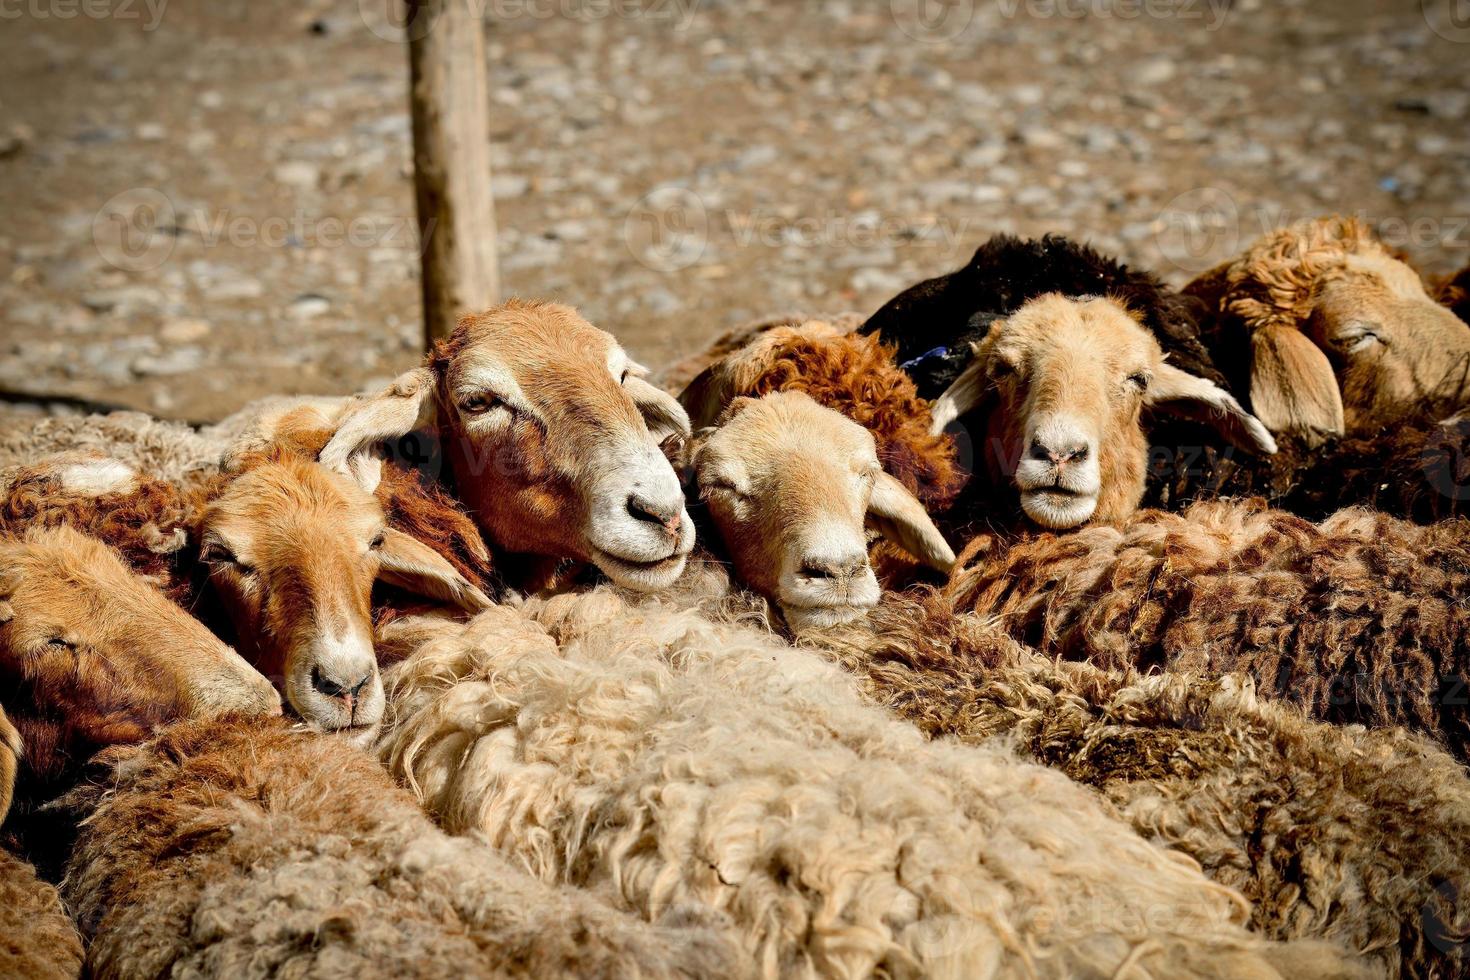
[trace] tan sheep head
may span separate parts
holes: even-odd
[[[381,721],[385,700],[373,644],[371,591],[378,580],[478,611],[490,601],[430,547],[386,526],[383,510],[373,495],[351,479],[285,449],[260,459],[249,459],[210,502],[200,527],[200,554],[232,620],[244,655],[269,677],[280,678],[288,703],[306,721],[325,730],[350,729],[367,738]]]
[[[1470,402],[1470,327],[1430,296],[1417,272],[1392,256],[1362,223],[1352,219],[1334,218],[1303,223],[1268,236],[1238,260],[1204,277],[1191,291],[1211,293],[1218,290],[1221,309],[1244,323],[1251,342],[1250,390],[1253,410],[1272,432],[1294,434],[1314,446],[1330,436],[1369,434],[1428,405],[1449,414]]]
[[[115,551],[64,526],[30,531],[22,538],[0,539],[0,691],[9,720],[0,726],[0,755],[21,756],[43,782],[108,745],[141,741],[158,727],[175,720],[233,712],[280,714],[280,699],[270,683],[198,621],[125,565]],[[14,769],[0,758],[0,777]],[[9,781],[0,790],[8,801]]]
[[[401,376],[385,393],[361,400],[343,413],[335,436],[320,455],[323,463],[345,471],[370,469],[363,455],[378,442],[436,424],[460,493],[493,545],[508,552],[594,562],[614,582],[633,589],[654,590],[670,585],[681,573],[695,538],[677,477],[658,447],[668,436],[689,434],[688,417],[675,399],[644,380],[645,370],[630,360],[615,340],[564,305],[513,301],[482,313],[463,317],[453,335],[437,347],[428,366]]]
[[[1135,512],[1144,493],[1148,447],[1142,420],[1144,409],[1206,420],[1235,446],[1256,453],[1275,453],[1275,443],[1263,426],[1219,386],[1165,363],[1158,341],[1124,308],[1108,298],[1073,299],[1053,294],[1035,298],[1009,317],[994,323],[966,370],[935,404],[935,431],[982,404],[989,404],[982,441],[986,464],[996,484],[1008,481],[1019,493],[1023,511],[1038,524],[1053,529],[1073,528],[1090,520],[1116,523]]]
[[[875,530],[932,567],[948,572],[955,556],[918,501],[879,465],[874,439],[867,430],[800,392],[734,399],[714,429],[701,431],[692,457],[700,494],[742,580],[779,604],[793,631],[836,624],[860,617],[879,601],[879,586],[869,562],[867,529]]]

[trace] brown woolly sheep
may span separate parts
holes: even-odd
[[[182,486],[142,477],[111,461],[63,456],[19,472],[0,503],[0,531],[32,525],[74,527],[119,547],[137,572],[154,576],[175,601],[232,634],[251,665],[281,683],[289,704],[305,719],[324,728],[353,728],[369,734],[381,718],[383,696],[372,641],[371,590],[376,579],[473,610],[489,604],[484,594],[430,547],[389,526],[377,500],[351,480],[284,448],[239,459],[235,470]],[[393,478],[383,492],[392,500],[415,496],[414,487]],[[399,509],[412,517],[418,508],[438,506],[427,496]]]
[[[809,635],[864,679],[871,695],[931,736],[979,744],[1006,737],[1031,757],[1101,791],[1140,834],[1194,859],[1215,880],[1240,890],[1252,904],[1251,928],[1274,939],[1328,939],[1367,955],[1388,977],[1465,977],[1470,971],[1470,783],[1461,764],[1422,738],[1398,729],[1372,731],[1308,721],[1294,707],[1257,701],[1251,683],[1235,674],[1211,680],[1174,672],[1149,676],[1057,661],[1011,642],[992,622],[957,613],[942,595],[889,599],[871,617],[868,628]]]
[[[175,726],[147,746],[114,751],[103,780],[68,797],[87,816],[61,888],[88,938],[89,975],[127,980],[165,976],[267,976],[464,978],[572,976],[670,978],[739,977],[748,973],[715,913],[674,905],[655,927],[610,909],[589,893],[539,883],[474,839],[450,837],[438,830],[374,760],[332,737],[289,731],[283,722],[237,719]]]
[[[388,674],[394,720],[380,746],[383,759],[449,830],[483,830],[499,849],[548,880],[610,890],[623,906],[655,921],[672,901],[707,905],[729,914],[745,951],[763,976],[1307,977],[1360,975],[1359,958],[1325,943],[1264,944],[1239,929],[1247,909],[1234,893],[1205,881],[1192,864],[1166,854],[1107,816],[1096,796],[1044,767],[1021,762],[998,740],[977,747],[924,741],[911,726],[862,701],[855,682],[817,655],[788,647],[765,632],[729,627],[646,598],[636,607],[603,589],[490,609],[465,624],[407,619],[396,624],[418,648]]]
[[[68,527],[36,528],[19,538],[0,537],[0,704],[18,736],[20,762],[15,795],[16,816],[26,816],[76,778],[77,767],[95,752],[112,744],[140,740],[169,720],[231,711],[280,712],[279,698],[268,682],[205,628],[126,567],[114,551]]]
[[[997,548],[983,536],[970,543],[947,589],[957,608],[993,619],[1009,634],[1047,654],[1115,669],[1164,669],[1216,677],[1232,671],[1251,675],[1263,696],[1295,702],[1320,719],[1373,726],[1405,725],[1438,736],[1461,758],[1470,757],[1470,697],[1466,685],[1470,627],[1470,524],[1460,519],[1422,527],[1363,510],[1347,509],[1318,524],[1251,502],[1196,503],[1179,515],[1147,510],[1116,527],[1089,527],[1066,536],[1041,535]]]
[[[1420,276],[1391,253],[1360,220],[1332,217],[1301,222],[1265,236],[1239,257],[1199,277],[1184,292],[1202,301],[1209,311],[1201,331],[1215,361],[1236,391],[1249,393],[1250,408],[1273,433],[1296,435],[1312,446],[1329,437],[1377,431],[1407,414],[1425,415],[1428,403],[1437,406],[1442,416],[1459,409],[1470,395],[1470,327],[1430,297]]]
[[[75,980],[80,976],[83,962],[83,948],[76,928],[66,913],[55,888],[39,879],[34,868],[0,848],[0,976],[30,980]]]
[[[876,441],[879,460],[884,469],[929,508],[941,511],[954,501],[963,484],[952,439],[942,433],[931,433],[930,405],[918,396],[914,383],[893,361],[893,350],[875,338],[853,334],[822,320],[767,328],[745,346],[724,355],[710,365],[684,389],[679,399],[696,428],[714,425],[735,398],[756,398],[775,392],[800,392],[866,428]]]
[[[591,562],[616,583],[642,591],[666,587],[680,575],[695,540],[678,479],[658,446],[669,437],[689,435],[688,416],[675,400],[643,379],[647,371],[630,360],[615,340],[564,305],[515,301],[461,319],[454,333],[435,348],[426,366],[403,375],[381,393],[352,401],[338,416],[335,434],[319,456],[324,465],[344,473],[361,468],[368,451],[387,443],[391,452],[424,434],[444,452],[450,485],[467,505],[497,555],[517,555],[537,572],[566,561]]]
[[[869,530],[930,567],[948,574],[955,555],[911,491],[882,467],[871,431],[798,391],[783,391],[760,398],[734,398],[712,428],[696,434],[691,455],[699,493],[718,539],[746,583],[779,604],[792,630],[846,621],[860,616],[879,601],[879,581],[869,560]]]

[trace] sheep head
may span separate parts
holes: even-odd
[[[879,586],[868,560],[868,528],[885,536],[927,564],[947,573],[955,556],[918,501],[879,465],[874,438],[866,429],[833,410],[821,406],[804,393],[788,392],[733,400],[714,429],[701,432],[692,457],[700,494],[742,580],[779,604],[793,631],[845,622],[863,615],[879,601]]]
[[[1244,328],[1250,347],[1250,390],[1252,409],[1273,432],[1299,435],[1309,446],[1343,434],[1368,434],[1431,405],[1448,415],[1470,402],[1470,327],[1429,295],[1419,274],[1388,251],[1359,220],[1330,217],[1299,224],[1268,236],[1239,258],[1187,287]]]
[[[211,497],[199,526],[200,557],[234,624],[243,654],[266,675],[278,679],[291,707],[306,721],[325,730],[352,729],[367,738],[381,721],[385,700],[373,644],[371,597],[374,581],[386,582],[477,611],[490,601],[431,548],[387,526],[384,512],[373,494],[351,479],[284,449],[246,460]]]
[[[670,585],[682,571],[695,539],[677,477],[659,447],[669,436],[689,434],[688,418],[676,400],[644,380],[645,370],[631,361],[615,340],[564,305],[512,301],[482,313],[463,317],[453,335],[438,346],[425,367],[402,376],[384,392],[347,407],[320,459],[343,472],[370,473],[373,462],[364,458],[374,445],[428,425],[436,426],[460,494],[494,546],[505,551],[593,562],[618,585],[650,591]]]
[[[280,714],[280,699],[268,681],[194,618],[129,569],[115,551],[69,527],[30,530],[24,537],[0,539],[0,685],[9,722],[0,726],[0,754],[19,756],[42,783],[57,779],[68,765],[87,758],[100,748],[143,740],[155,729],[174,720],[227,713]]]
[[[984,457],[994,483],[1014,486],[1026,515],[1045,528],[1065,529],[1093,520],[1115,523],[1136,511],[1144,490],[1148,445],[1143,426],[1145,409],[1200,418],[1214,425],[1232,444],[1252,452],[1275,453],[1276,445],[1267,430],[1219,386],[1166,364],[1158,342],[1120,303],[1104,298],[1070,298],[1051,293],[1032,300],[1009,317],[995,322],[977,347],[972,362],[934,406],[936,432],[961,415],[984,405]]]

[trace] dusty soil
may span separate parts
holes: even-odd
[[[956,267],[991,232],[1075,234],[1182,282],[1283,221],[1329,211],[1359,212],[1431,274],[1470,260],[1470,23],[1453,20],[1464,0],[833,0],[476,0],[486,9],[501,266],[507,292],[571,301],[654,366],[695,349],[724,328],[758,314],[795,309],[869,311],[910,281]],[[416,362],[420,330],[403,45],[383,0],[0,0],[0,389],[69,394],[191,419],[214,419],[264,392],[347,392],[386,378]]]

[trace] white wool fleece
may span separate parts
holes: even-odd
[[[546,880],[588,885],[653,921],[669,908],[697,902],[726,912],[764,976],[862,977],[880,970],[899,977],[1197,977],[1356,976],[1356,968],[1338,949],[1312,944],[1270,945],[1246,934],[1246,903],[1237,893],[1208,881],[1192,862],[1147,843],[1115,818],[1095,794],[1048,769],[1016,759],[1007,747],[925,742],[916,729],[863,702],[852,678],[815,655],[744,627],[716,626],[692,612],[630,605],[606,589],[488,610],[466,625],[442,620],[402,624],[399,636],[417,651],[387,675],[391,718],[380,747],[383,759],[450,831],[484,831],[499,849]]]

